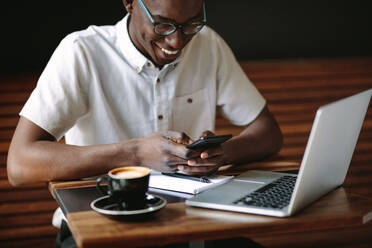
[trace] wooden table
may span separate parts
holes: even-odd
[[[139,221],[122,221],[109,218],[91,210],[69,213],[67,217],[71,231],[79,247],[104,247],[108,245],[112,247],[132,247],[156,245],[227,238],[243,236],[252,238],[264,235],[274,235],[289,234],[299,232],[308,232],[316,230],[326,230],[358,226],[371,226],[372,212],[372,198],[367,197],[356,194],[346,188],[340,187],[303,210],[293,217],[287,218],[279,218],[189,207],[182,203],[171,203],[161,210],[152,218]],[[241,172],[242,168],[263,168],[269,170],[276,168],[280,170],[298,168],[298,163],[285,161],[275,161],[271,158],[271,161],[256,163],[239,167],[224,168],[223,174],[236,174]],[[94,185],[94,181],[77,181],[73,182],[53,182],[49,184],[51,192],[58,188],[81,187]],[[279,155],[273,159],[282,159]]]

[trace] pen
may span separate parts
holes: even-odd
[[[180,178],[187,179],[200,182],[206,183],[210,183],[212,182],[208,179],[204,177],[197,177],[184,174],[178,173],[168,173],[162,172],[161,174],[168,176]]]

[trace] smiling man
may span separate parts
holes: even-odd
[[[205,174],[215,172],[222,164],[239,163],[260,159],[275,153],[280,149],[282,142],[281,132],[274,118],[268,109],[265,100],[245,75],[228,46],[220,36],[206,25],[207,19],[205,1],[199,0],[122,0],[128,14],[114,26],[91,26],[84,30],[72,33],[63,39],[55,51],[39,79],[37,86],[20,113],[20,118],[9,151],[7,164],[9,181],[14,185],[20,185],[60,179],[66,180],[101,175],[115,167],[131,165],[140,165],[164,172],[179,171],[190,174]],[[191,151],[184,146],[201,136],[213,135],[215,118],[218,111],[234,124],[245,127],[244,131],[218,147],[202,151]],[[65,143],[57,142],[65,136]]]

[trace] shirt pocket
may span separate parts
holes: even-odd
[[[207,130],[214,131],[214,117],[215,111],[212,111],[211,105],[208,93],[206,89],[201,89],[193,93],[183,96],[175,97],[173,105],[172,117],[173,123],[173,130],[181,132],[184,132],[192,138],[194,139],[198,138],[203,131]]]

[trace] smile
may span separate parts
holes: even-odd
[[[172,51],[162,48],[160,49],[165,53],[169,55],[173,55],[177,54],[179,50]]]

